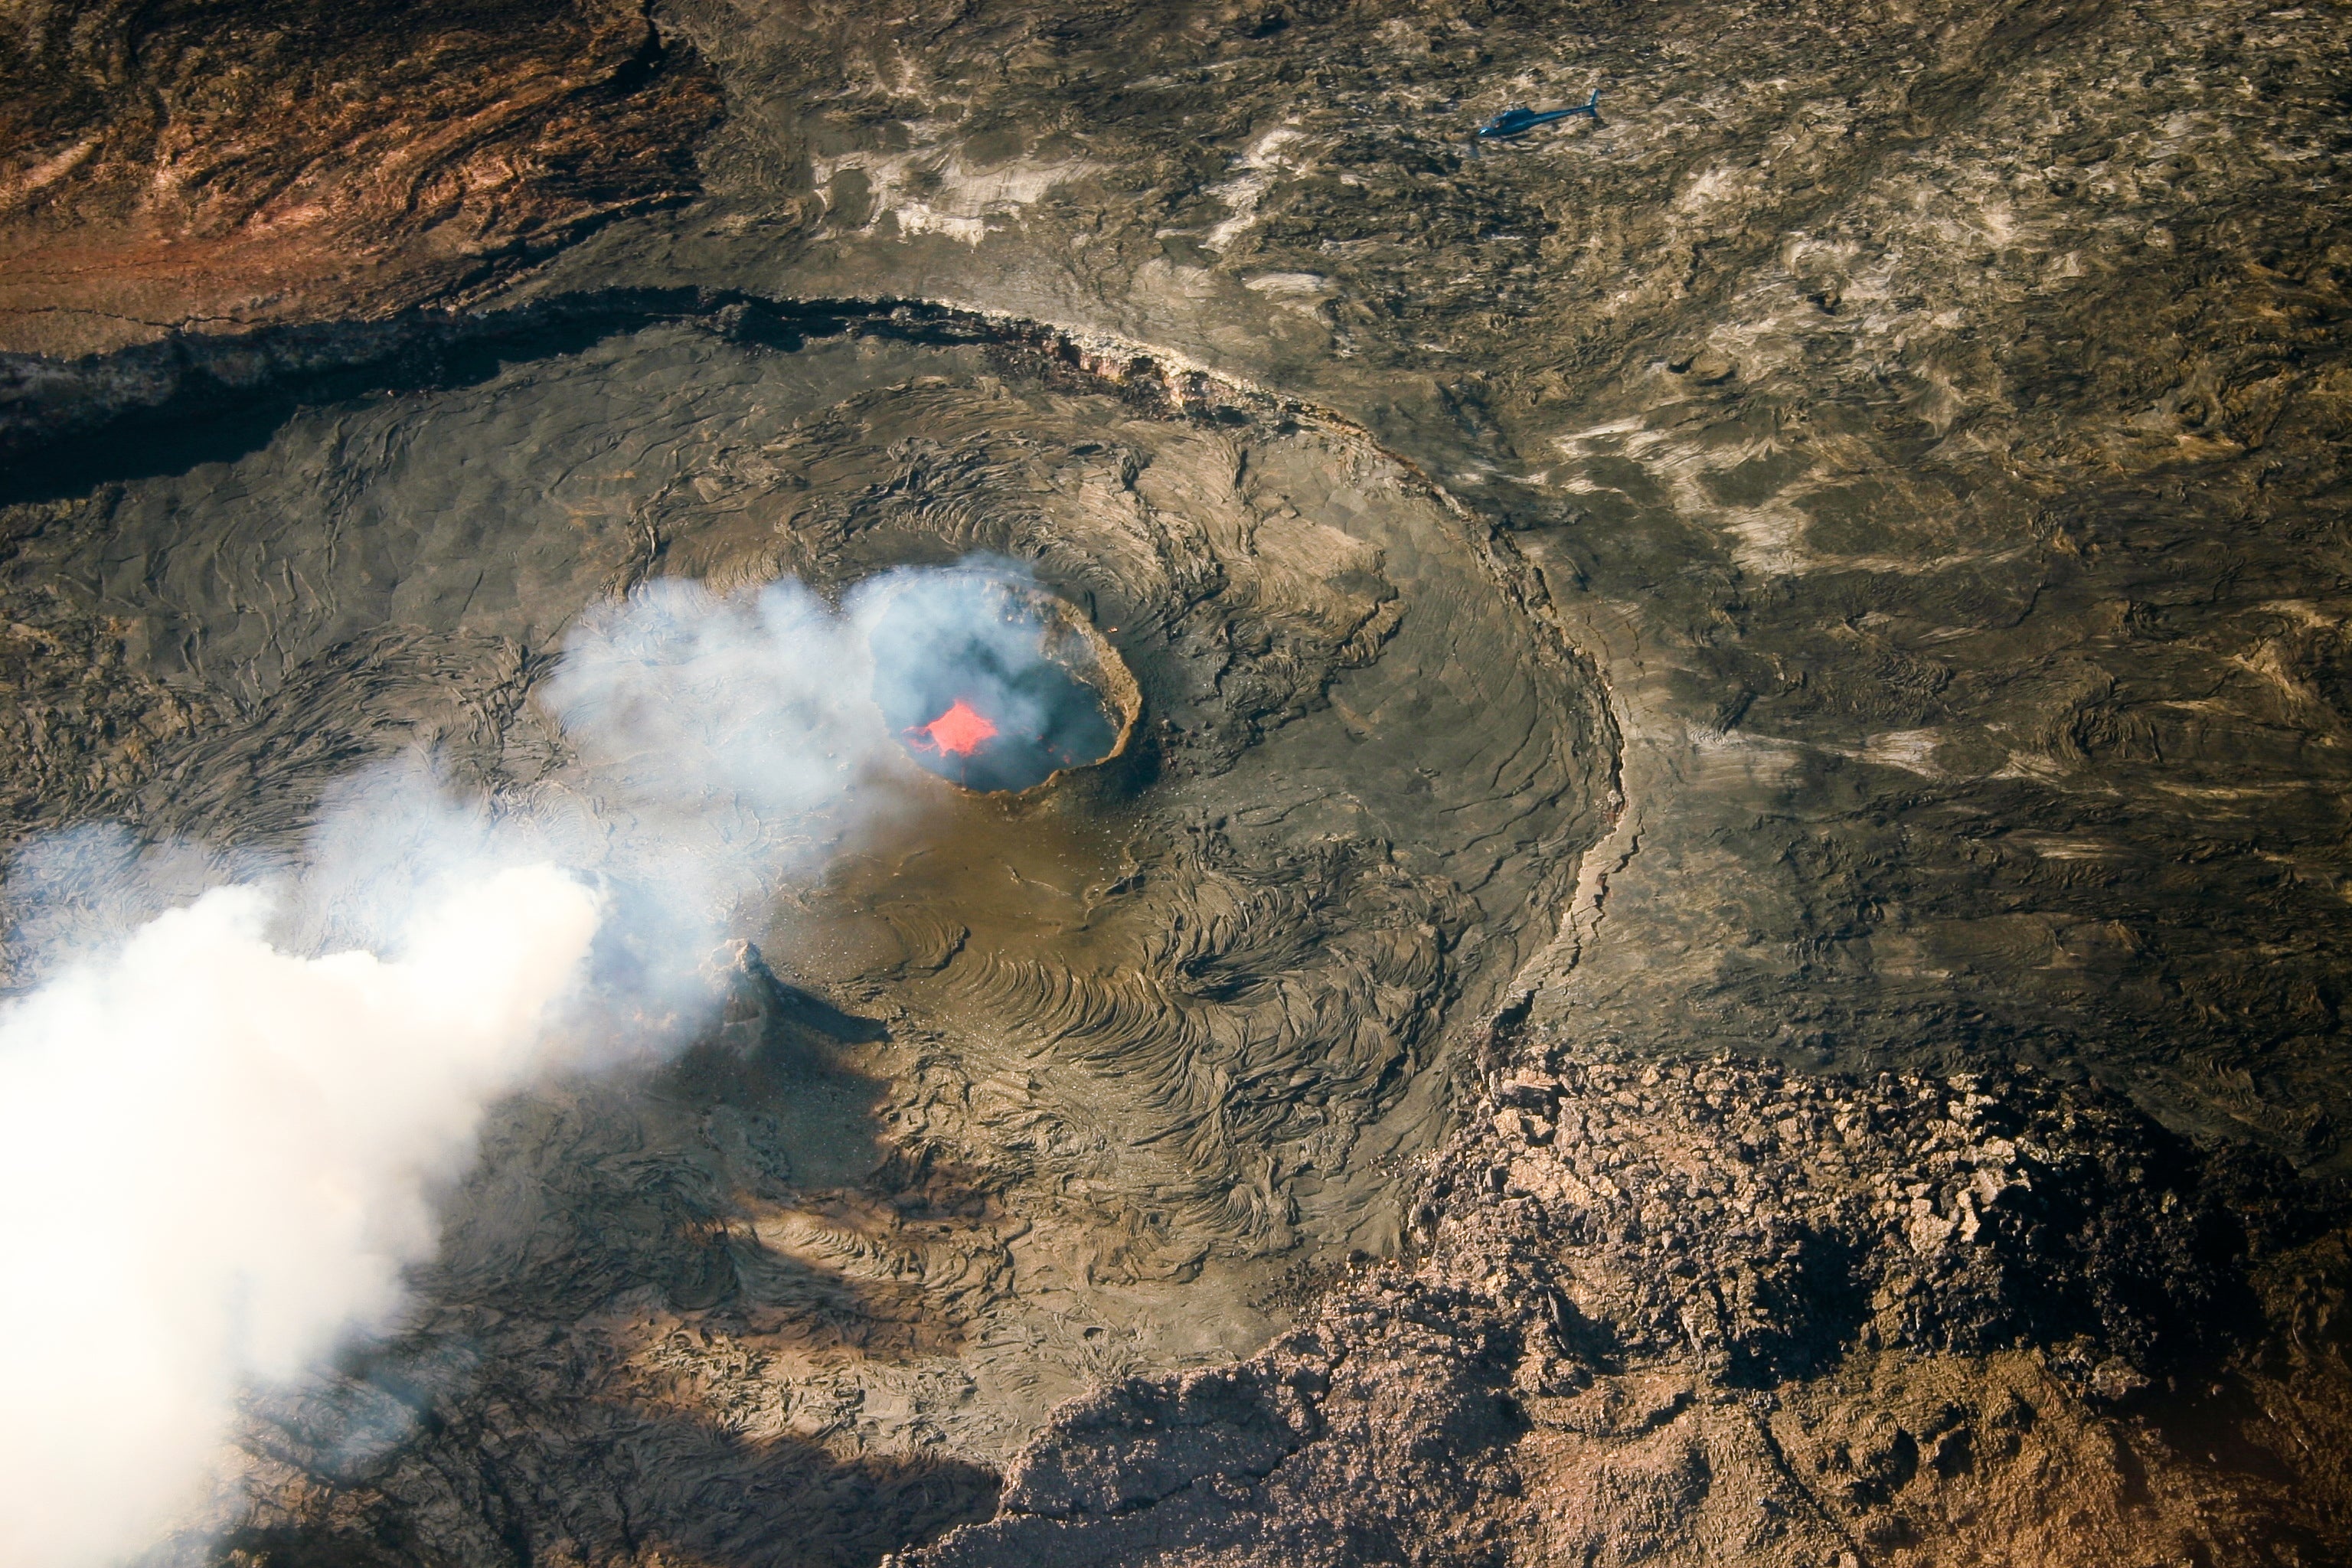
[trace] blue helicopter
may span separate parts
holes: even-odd
[[[1598,91],[1597,88],[1584,105],[1537,112],[1523,106],[1507,109],[1476,128],[1474,135],[1480,140],[1505,140],[1520,135],[1541,125],[1580,115],[1589,116],[1598,122]]]

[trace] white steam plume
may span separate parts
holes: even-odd
[[[412,921],[394,957],[353,951],[307,958],[279,951],[265,934],[272,905],[259,889],[223,888],[152,921],[110,958],[68,970],[0,1015],[0,1225],[16,1279],[0,1300],[0,1380],[12,1411],[0,1428],[0,1563],[63,1567],[114,1562],[145,1545],[201,1488],[231,1418],[238,1381],[297,1376],[350,1331],[383,1326],[401,1303],[401,1273],[432,1248],[431,1188],[468,1153],[485,1105],[525,1081],[534,1068],[541,1021],[579,974],[597,923],[597,898],[579,882],[546,867],[512,868],[457,884]]]
[[[836,614],[795,582],[731,597],[664,582],[583,621],[545,696],[578,760],[491,815],[454,806],[410,769],[361,774],[329,803],[304,866],[257,885],[216,888],[152,919],[110,948],[73,958],[72,929],[181,901],[222,868],[188,846],[139,858],[123,836],[96,833],[19,858],[10,897],[51,978],[0,1012],[0,1240],[12,1284],[0,1303],[0,1568],[109,1568],[152,1544],[202,1494],[231,1431],[241,1388],[301,1379],[349,1339],[391,1328],[404,1302],[404,1272],[432,1252],[436,1194],[465,1173],[488,1107],[551,1070],[590,1068],[682,1045],[716,999],[699,961],[778,878],[886,809],[910,772],[869,697],[875,630],[891,596],[923,573],[894,573],[864,586]],[[979,569],[1023,577],[1011,562]]]

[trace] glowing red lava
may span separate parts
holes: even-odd
[[[999,733],[996,724],[959,698],[944,713],[928,724],[909,731],[917,745],[936,749],[944,754],[969,758],[985,742]]]

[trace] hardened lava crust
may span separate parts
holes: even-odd
[[[235,1480],[164,1557],[275,1564],[1212,1563],[2317,1564],[2352,1560],[2347,1321],[2352,952],[2352,275],[2344,11],[2255,0],[1733,1],[758,4],[305,12],[229,0],[177,8],[21,9],[0,48],[15,137],[0,170],[0,731],[12,839],[110,820],[151,843],[284,846],[352,768],[421,746],[469,788],[544,797],[581,777],[532,693],[581,610],[654,578],[846,588],[890,567],[1001,554],[1087,616],[1136,674],[1143,718],[1117,766],[1051,808],[950,800],[913,838],[845,846],[738,950],[724,1026],[663,1078],[535,1094],[502,1110],[406,1336],[355,1358],[336,1387],[255,1403]],[[1585,102],[1600,113],[1474,144],[1490,115]],[[11,914],[12,964],[50,938]]]

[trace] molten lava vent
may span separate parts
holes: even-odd
[[[1001,734],[996,725],[962,698],[958,698],[945,713],[929,724],[909,732],[916,749],[969,761],[987,743]]]
[[[1124,727],[1116,699],[1105,691],[1106,660],[1116,658],[1073,609],[1009,570],[950,573],[911,584],[892,597],[870,634],[875,662],[874,696],[888,724],[918,764],[971,791],[1020,791],[1038,785],[1058,772],[1103,761],[1117,752]]]

